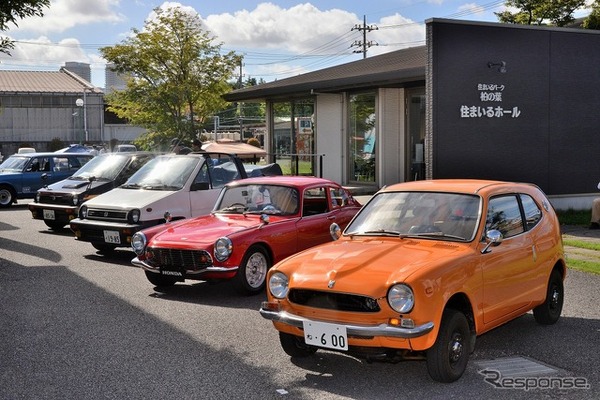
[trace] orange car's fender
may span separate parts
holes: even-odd
[[[409,283],[413,289],[415,297],[415,310],[408,317],[413,318],[416,325],[429,321],[434,322],[434,328],[430,333],[422,337],[410,339],[412,349],[416,351],[425,350],[433,346],[438,335],[443,313],[449,302],[456,295],[464,297],[471,311],[477,327],[481,322],[482,316],[479,305],[482,298],[481,272],[477,264],[473,261],[454,265],[446,265],[433,270],[425,271],[423,276],[416,277],[412,276]]]

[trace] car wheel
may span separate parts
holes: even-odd
[[[149,282],[158,287],[164,287],[173,286],[177,281],[177,279],[173,277],[165,276],[158,273],[148,272],[150,271],[144,271],[147,278]]]
[[[279,332],[279,336],[281,345],[283,349],[286,354],[292,357],[307,357],[313,354],[317,351],[317,348],[312,346],[306,345],[303,339],[299,337],[283,332]]]
[[[443,312],[442,320],[436,341],[432,347],[427,350],[426,359],[428,372],[433,380],[447,383],[455,381],[461,377],[465,370],[468,360],[471,334],[466,316],[461,312],[452,309],[448,309]]]
[[[556,323],[560,317],[563,308],[564,292],[563,280],[560,274],[557,270],[553,270],[548,283],[547,292],[545,301],[539,306],[533,309],[533,314],[536,321],[541,324],[548,325]]]
[[[267,273],[271,265],[271,260],[264,248],[255,244],[249,248],[244,256],[236,275],[234,281],[236,288],[240,293],[248,295],[257,294],[264,290]]]
[[[0,208],[10,207],[12,205],[15,196],[11,187],[4,185],[0,187]]]
[[[50,229],[55,230],[60,230],[64,228],[65,224],[64,224],[61,222],[52,221],[44,220],[45,223]]]
[[[114,251],[115,250],[117,246],[112,245],[108,244],[100,243],[96,243],[92,242],[91,245],[101,253],[110,253]]]

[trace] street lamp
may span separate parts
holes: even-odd
[[[84,88],[83,95],[83,99],[80,98],[76,99],[76,106],[78,107],[82,107],[83,109],[83,122],[84,128],[85,140],[86,144],[89,141],[87,125],[87,103],[86,92]]]

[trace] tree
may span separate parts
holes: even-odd
[[[585,0],[507,0],[505,4],[507,8],[513,8],[518,10],[514,12],[507,10],[500,13],[495,13],[500,22],[506,23],[532,25],[545,25],[549,24],[559,27],[565,26],[574,21],[573,15],[575,11],[585,6]]]
[[[18,27],[17,20],[33,16],[43,16],[43,9],[49,6],[51,0],[15,0],[7,1],[5,0],[0,3],[0,31],[8,31],[8,24],[11,23]],[[14,42],[6,37],[0,37],[0,53],[4,53],[10,55],[10,50],[14,48]]]
[[[212,116],[216,110],[223,109],[226,103],[220,96],[230,90],[229,81],[240,58],[232,52],[220,55],[220,44],[213,44],[214,38],[202,28],[198,15],[187,13],[179,7],[164,9],[154,8],[155,17],[145,22],[144,30],[133,29],[130,37],[119,44],[99,49],[105,59],[114,65],[114,71],[130,76],[125,90],[112,92],[106,99],[110,110],[134,124],[147,128],[149,132],[135,142],[141,148],[150,149],[165,145],[173,136],[189,142],[196,137],[196,126]]]

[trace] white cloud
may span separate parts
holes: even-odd
[[[353,25],[359,21],[356,15],[343,10],[335,9],[323,11],[308,3],[298,5],[285,9],[271,3],[261,3],[253,11],[243,10],[232,14],[228,13],[209,16],[204,20],[208,30],[217,37],[218,42],[223,42],[225,47],[232,48],[238,47],[252,49],[284,49],[289,52],[301,53],[315,49],[349,32]],[[350,46],[349,42],[344,44]]]
[[[126,19],[124,16],[114,11],[119,4],[119,0],[95,0],[91,1],[73,0],[53,0],[49,8],[43,9],[44,17],[31,17],[18,21],[19,29],[13,29],[22,32],[29,32],[45,34],[56,32],[63,32],[74,27],[95,24],[120,22]]]

